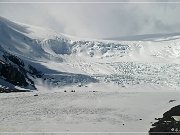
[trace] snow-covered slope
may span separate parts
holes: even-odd
[[[1,66],[6,65],[10,66],[12,70],[8,71],[11,73],[14,71],[12,71],[15,67],[18,71],[22,68],[27,72],[22,75],[25,76],[25,80],[30,79],[35,83],[35,87],[36,89],[38,84],[43,85],[45,84],[49,86],[61,86],[68,85],[76,83],[81,83],[96,82],[96,79],[89,76],[78,73],[65,72],[59,67],[58,69],[54,69],[52,64],[49,62],[63,62],[62,55],[69,55],[71,50],[70,48],[71,46],[68,41],[68,38],[64,38],[63,34],[58,34],[50,30],[46,30],[41,28],[22,24],[12,22],[6,19],[1,17],[0,20],[0,49],[1,47],[0,54],[0,59],[2,63]],[[0,74],[1,76],[1,81],[0,83],[1,87],[8,87],[13,88],[17,86],[11,85],[8,83],[12,83],[15,78],[10,76],[11,79],[9,81],[7,75]],[[41,73],[41,77],[32,76],[30,72],[31,72],[29,66]],[[23,66],[21,67],[15,62],[7,58],[5,56],[16,58],[23,63]],[[1,72],[3,71],[3,68],[0,68]],[[15,76],[19,73],[15,72]],[[28,88],[30,87],[25,87]]]
[[[170,87],[177,88],[180,86],[179,79],[180,67],[179,63],[180,53],[180,34],[176,33],[167,35],[156,35],[144,36],[143,40],[136,40],[139,38],[132,40],[132,38],[128,41],[103,40],[83,39],[65,35],[51,30],[29,25],[13,22],[1,17],[0,18],[0,58],[2,61],[6,61],[3,56],[4,52],[17,57],[25,63],[25,70],[30,65],[37,69],[38,71],[42,72],[43,76],[39,78],[35,77],[28,77],[34,80],[36,88],[44,85],[51,86],[56,86],[58,87],[66,85],[71,85],[77,83],[86,83],[97,82],[114,83],[122,87],[146,85],[161,87]]]

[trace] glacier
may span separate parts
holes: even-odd
[[[0,17],[0,91],[5,90],[13,93],[0,93],[0,132],[13,133],[28,132],[34,134],[52,133],[71,134],[71,133],[78,134],[109,134],[113,133],[130,134],[147,134],[153,122],[155,117],[159,117],[170,108],[180,103],[179,97],[180,79],[180,33],[143,35],[101,39],[81,38],[68,35],[45,28],[34,26],[13,21]]]

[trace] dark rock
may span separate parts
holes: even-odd
[[[24,75],[19,69],[20,68],[13,67],[13,65],[9,64],[6,64],[2,65],[1,73],[1,77],[2,75],[6,80],[7,81],[15,85],[20,86],[28,86],[28,82],[26,80],[27,77],[25,73]]]
[[[24,90],[12,89],[0,88],[0,93],[5,93],[18,92],[31,92],[28,90]]]
[[[24,66],[24,62],[19,58],[17,56],[6,53],[2,56],[7,60],[8,59],[15,64],[20,66]]]
[[[180,116],[180,105],[176,106],[172,108],[168,111],[164,113],[162,118],[156,118],[154,119],[159,120],[153,124],[151,125],[153,126],[149,131],[149,135],[180,135],[180,121],[175,121],[175,119],[171,116]]]
[[[35,75],[36,77],[41,78],[42,77],[42,73],[32,66],[30,65],[28,66],[29,68],[29,72],[31,75]]]
[[[169,100],[169,103],[176,101],[177,100]]]
[[[4,53],[3,58],[4,56],[4,60],[0,60],[1,61],[0,64],[0,77],[6,81],[16,86],[19,86],[24,88],[28,87],[32,89],[36,89],[34,83],[28,76],[29,71],[24,67],[24,63],[23,60],[22,60],[16,56],[12,55],[8,53]],[[17,90],[11,89],[15,91]]]

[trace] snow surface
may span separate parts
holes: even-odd
[[[66,88],[67,92],[53,91],[55,92],[44,92],[40,91],[35,93],[39,95],[34,97],[34,93],[21,93],[1,94],[0,97],[1,102],[0,103],[1,110],[0,121],[1,126],[0,131],[7,132],[147,132],[152,124],[151,122],[155,122],[154,117],[161,117],[163,113],[172,107],[179,103],[179,92],[131,92],[89,92],[95,90],[99,91],[99,88],[95,87],[88,90],[88,92],[86,88],[80,88],[83,90],[72,93],[70,88]],[[168,101],[173,99],[177,101],[170,103]]]
[[[125,41],[87,39],[83,39],[65,35],[39,27],[13,22],[1,17],[0,20],[0,58],[3,59],[3,50],[19,57],[27,64],[31,64],[44,74],[44,78],[39,78],[34,80],[38,91],[26,93],[20,93],[0,94],[0,131],[3,132],[148,132],[155,117],[161,117],[161,115],[172,107],[179,104],[180,72],[180,35],[176,34],[164,35],[152,35],[148,38],[146,35],[143,39],[134,40],[130,39]],[[9,85],[0,77],[0,86]],[[175,102],[169,103],[170,100],[176,100]],[[37,93],[40,96],[33,96]],[[70,92],[73,90],[77,92]]]

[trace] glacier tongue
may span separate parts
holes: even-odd
[[[82,83],[102,82],[109,83],[114,83],[123,87],[138,85],[151,85],[159,87],[169,87],[178,88],[180,77],[179,78],[180,70],[179,60],[180,52],[180,39],[177,34],[165,35],[162,41],[162,36],[150,37],[145,40],[131,40],[123,41],[83,39],[65,35],[64,34],[60,34],[51,30],[24,24],[12,22],[4,18],[0,17],[0,49],[1,47],[0,56],[0,60],[7,62],[3,57],[5,52],[14,56],[16,56],[25,63],[26,70],[29,64],[44,74],[41,78],[32,77],[35,85],[44,84],[54,87],[57,87]],[[0,75],[0,79],[4,79]]]

